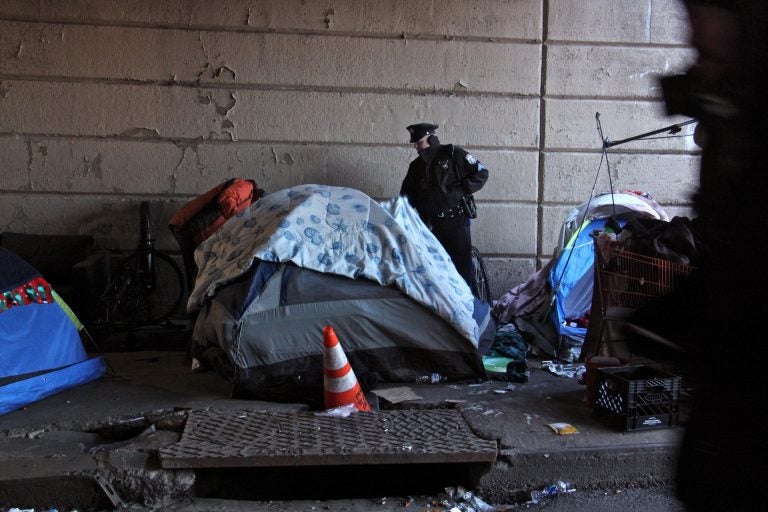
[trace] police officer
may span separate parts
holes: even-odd
[[[400,195],[405,196],[448,253],[458,272],[466,281],[473,293],[477,295],[472,269],[470,219],[475,217],[474,204],[471,194],[480,190],[488,179],[488,169],[472,155],[462,148],[454,145],[441,145],[435,133],[437,125],[426,123],[409,125],[410,141],[420,156],[411,162],[401,187]]]

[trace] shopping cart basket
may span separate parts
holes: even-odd
[[[667,295],[673,288],[677,280],[689,274],[694,267],[660,258],[648,256],[628,250],[618,243],[598,234],[594,237],[595,249],[595,287],[593,291],[592,312],[585,350],[591,348],[595,354],[617,356],[623,359],[633,359],[626,345],[626,331],[628,327],[657,342],[670,343],[659,336],[631,324],[629,320],[632,313],[653,299]]]

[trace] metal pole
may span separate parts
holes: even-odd
[[[671,125],[664,128],[645,133],[617,141],[612,142],[607,139],[604,139],[603,144],[603,148],[608,148],[625,143],[662,133],[669,132],[670,134],[674,134],[680,132],[682,127],[697,122],[697,119],[691,119],[681,123]]]

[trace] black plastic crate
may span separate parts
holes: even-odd
[[[645,430],[677,426],[679,417],[679,399],[681,383],[681,377],[647,366],[623,366],[599,368],[597,373],[595,410],[597,414],[616,426],[626,431]]]

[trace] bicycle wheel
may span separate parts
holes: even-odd
[[[478,298],[490,304],[492,302],[492,298],[486,270],[482,257],[479,251],[476,247],[472,246],[471,251],[473,270],[473,278]]]
[[[105,306],[109,311],[107,322],[115,326],[134,327],[159,324],[169,319],[179,308],[186,295],[186,289],[182,272],[174,260],[166,253],[154,252],[155,279],[156,285],[153,289],[148,289],[141,277],[141,256],[137,254],[130,256],[120,264],[116,273],[116,277],[105,299]]]

